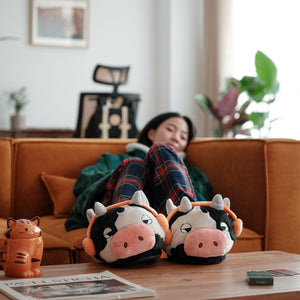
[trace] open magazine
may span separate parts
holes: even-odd
[[[108,271],[98,273],[86,274],[71,276],[66,276],[47,278],[41,278],[19,279],[14,280],[0,281],[0,291],[12,299],[28,300],[29,299],[83,299],[120,299],[155,296],[156,294],[155,290],[145,288],[128,281]]]

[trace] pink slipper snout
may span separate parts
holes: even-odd
[[[155,240],[155,235],[152,229],[148,226],[144,224],[135,224],[133,225],[129,225],[120,229],[111,239],[111,244],[112,254],[119,259],[124,259],[144,252],[150,250],[154,247],[156,239]]]
[[[227,245],[227,238],[225,234],[221,231],[217,229],[207,228],[200,228],[189,233],[184,242],[184,250],[188,256],[201,257],[207,258],[208,257],[215,257],[220,256],[225,254],[225,250]]]

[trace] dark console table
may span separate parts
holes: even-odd
[[[23,138],[69,138],[73,137],[74,133],[74,130],[66,129],[41,129],[37,128],[35,129],[31,128],[33,129],[15,130],[1,130],[0,128],[0,138],[2,137]]]

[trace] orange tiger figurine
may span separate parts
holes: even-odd
[[[41,275],[42,271],[40,265],[43,253],[43,240],[41,234],[41,230],[39,227],[40,218],[36,216],[30,220],[26,219],[20,219],[16,220],[12,218],[7,218],[7,227],[4,232],[5,239],[4,242],[4,249],[2,265],[6,275],[12,277],[20,277],[24,278],[29,277],[37,277]]]

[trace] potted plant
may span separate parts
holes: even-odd
[[[217,120],[218,126],[214,130],[213,135],[220,137],[234,137],[238,134],[248,135],[252,135],[254,131],[258,132],[260,137],[267,136],[275,119],[271,121],[269,113],[271,104],[275,101],[277,93],[279,89],[279,84],[277,80],[277,69],[273,61],[260,51],[257,51],[255,58],[255,64],[257,76],[245,76],[240,80],[232,78],[227,79],[226,83],[225,92],[221,93],[220,99],[215,107],[211,100],[206,96],[198,93],[195,97],[196,102],[204,111],[209,116]],[[241,95],[246,95],[245,99]]]
[[[13,106],[15,114],[11,116],[10,121],[11,119],[11,129],[14,130],[24,129],[25,127],[25,116],[21,114],[25,106],[29,103],[27,94],[26,87],[21,87],[21,88],[15,91],[8,93],[8,100],[9,104]]]

